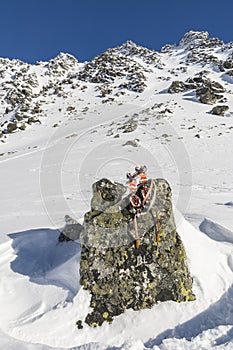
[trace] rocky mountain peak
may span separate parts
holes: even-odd
[[[78,60],[72,55],[67,53],[61,52],[60,52],[53,60],[61,62],[72,62],[73,64],[78,62]],[[50,61],[52,61],[51,59]]]
[[[190,30],[192,31],[187,32],[180,41],[179,44],[180,45],[198,44],[203,43],[201,42],[205,41],[209,39],[209,33],[205,31],[194,31]]]
[[[47,67],[50,69],[51,69],[58,72],[61,71],[68,71],[69,69],[73,69],[76,67],[78,67],[78,60],[73,56],[69,54],[61,52],[54,58],[48,61]]]
[[[118,52],[125,56],[132,56],[147,52],[152,53],[152,50],[150,50],[141,46],[130,40],[128,40],[120,46],[119,46],[114,49],[112,49],[116,52]],[[154,50],[153,52],[155,52]]]
[[[124,50],[129,50],[129,51],[136,48],[136,49],[142,47],[136,44],[136,43],[131,40],[127,40],[126,42],[122,44],[119,48],[123,49],[122,50],[126,49]]]
[[[129,58],[142,60],[144,63],[148,64],[152,64],[155,66],[159,65],[161,66],[162,64],[159,55],[157,51],[146,48],[137,44],[130,40],[128,40],[123,44],[113,49],[111,49],[111,52],[113,52]]]
[[[196,48],[201,47],[209,47],[220,46],[224,44],[222,41],[217,38],[210,38],[210,36],[208,32],[206,31],[194,31],[190,30],[192,31],[187,32],[180,41],[179,44],[181,46],[188,47],[188,49]]]

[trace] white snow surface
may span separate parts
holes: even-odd
[[[233,82],[211,65],[203,67],[199,63],[186,66],[184,59],[188,53],[180,45],[169,51],[157,54],[164,65],[162,70],[140,59],[139,55],[135,58],[147,71],[147,87],[142,93],[128,92],[119,96],[113,102],[103,103],[95,91],[95,84],[86,82],[87,90],[66,88],[67,98],[46,97],[44,104],[46,116],[40,124],[8,135],[1,144],[0,171],[1,202],[0,229],[0,348],[5,350],[144,350],[149,349],[173,350],[220,349],[229,350],[233,348],[233,159]],[[125,172],[133,171],[135,164],[147,164],[149,177],[167,179],[171,185],[177,228],[185,247],[196,300],[182,303],[168,302],[159,303],[151,309],[137,312],[130,310],[115,318],[111,325],[106,323],[96,329],[85,324],[82,330],[76,328],[76,320],[84,320],[89,310],[90,293],[82,289],[79,283],[80,246],[78,241],[58,243],[59,232],[65,224],[64,215],[69,214],[81,223],[85,212],[90,209],[91,184],[102,177],[125,183]],[[225,94],[230,111],[224,116],[217,116],[209,113],[211,106],[199,103],[192,91],[170,95],[167,90],[173,80],[185,80],[206,68],[210,78],[221,83],[226,89]],[[29,69],[40,77],[41,86],[47,78],[42,73],[47,63],[42,63]],[[129,133],[122,132],[122,127],[133,117],[138,123],[137,129]],[[66,112],[68,105],[74,105],[78,112],[75,116]],[[57,58],[71,64],[72,56],[62,54]],[[136,139],[138,147],[126,143]],[[75,70],[83,66],[76,62]],[[179,67],[186,67],[186,72]],[[215,48],[213,52],[221,52]]]

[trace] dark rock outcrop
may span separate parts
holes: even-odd
[[[188,78],[185,82],[179,81],[173,81],[168,90],[169,93],[175,93],[184,92],[190,90],[196,90],[196,95],[200,102],[206,104],[213,104],[217,101],[224,97],[223,94],[225,91],[224,87],[219,83],[215,81],[213,81],[208,78],[203,74],[200,73],[192,78]]]
[[[11,122],[9,123],[8,123],[7,127],[7,131],[8,133],[12,133],[13,131],[17,130],[17,122]]]
[[[189,50],[193,48],[199,48],[199,47],[203,48],[208,47],[208,48],[222,46],[224,43],[220,40],[217,38],[210,38],[209,33],[205,31],[194,31],[190,30],[192,31],[187,32],[180,41],[179,45],[183,46],[187,46]]]
[[[200,88],[196,91],[196,95],[200,101],[201,103],[208,104],[212,105],[213,104],[220,99],[223,98],[223,95],[220,95],[213,90],[209,85],[208,87],[204,87]]]
[[[210,112],[212,114],[217,115],[224,116],[225,114],[229,109],[230,108],[226,105],[218,105],[214,107]]]
[[[217,66],[220,64],[219,57],[215,56],[214,51],[209,49],[217,48],[221,49],[225,46],[223,42],[217,38],[210,38],[209,33],[202,31],[188,31],[181,40],[179,44],[181,46],[188,52],[186,59],[186,63],[198,63],[204,66],[208,65]]]
[[[180,81],[173,81],[169,88],[168,87],[168,92],[171,93],[177,93],[185,91],[187,88],[184,82]]]
[[[233,77],[233,69],[228,71],[227,70],[227,74],[232,77]]]
[[[134,212],[130,204],[126,189],[122,184],[113,183],[107,179],[103,179],[93,184],[93,196],[91,204],[91,210],[84,216],[84,229],[80,236],[81,247],[80,280],[81,285],[91,293],[91,305],[92,310],[86,317],[85,322],[91,326],[99,326],[105,321],[111,322],[114,316],[119,315],[128,309],[139,310],[151,307],[159,301],[173,300],[178,302],[194,300],[195,296],[192,292],[192,280],[187,266],[185,250],[176,229],[173,215],[170,185],[163,179],[149,180],[152,185],[151,200],[151,206],[142,212],[137,221],[140,248],[135,249]]]
[[[119,89],[126,89],[130,91],[137,92],[143,92],[146,87],[145,80],[146,82],[146,75],[145,77],[143,66],[138,63],[132,59],[118,54],[112,50],[107,50],[106,52],[98,56],[84,66],[84,67],[80,72],[77,79],[87,82],[102,84],[108,84],[113,83],[116,81],[122,82],[118,86]]]
[[[74,219],[72,218],[68,215],[65,216],[65,220],[66,224],[65,227],[60,234],[58,239],[59,241],[60,242],[74,240],[72,241],[78,240],[83,229],[83,226]]]

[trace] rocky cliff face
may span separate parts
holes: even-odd
[[[151,195],[151,205],[138,216],[137,220],[138,234],[140,245],[138,250],[135,246],[135,238],[134,213],[129,201],[129,197],[126,192],[126,188],[122,184],[113,183],[107,179],[102,179],[93,185],[93,195],[90,212],[86,213],[84,220],[84,229],[79,237],[82,245],[80,268],[80,281],[84,289],[90,290],[92,312],[86,316],[85,322],[91,326],[99,326],[105,321],[111,322],[113,318],[128,309],[139,310],[151,307],[159,301],[173,300],[178,302],[194,300],[195,296],[192,292],[192,279],[189,272],[186,259],[185,249],[177,232],[173,215],[170,186],[164,179],[155,179]],[[78,326],[82,328],[81,321],[77,321]]]

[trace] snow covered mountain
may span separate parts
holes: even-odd
[[[225,43],[216,38],[210,38],[208,33],[190,31],[176,44],[165,46],[158,52],[144,48],[130,41],[118,47],[110,49],[89,62],[81,63],[73,56],[62,53],[48,62],[38,62],[32,65],[16,60],[0,59],[0,108],[1,220],[0,251],[1,296],[0,343],[2,349],[136,349],[232,349],[233,343],[232,289],[233,251],[233,164],[232,160],[233,134],[233,42]],[[64,217],[67,213],[82,222],[83,215],[89,208],[92,183],[102,177],[125,182],[125,173],[141,163],[147,164],[149,176],[166,178],[172,187],[177,227],[185,246],[194,283],[197,300],[191,303],[160,303],[150,310],[135,312],[129,310],[110,325],[104,325],[98,329],[77,329],[75,322],[85,316],[88,308],[89,295],[80,287],[78,277],[80,251],[78,242],[57,244],[58,230],[64,226]]]

